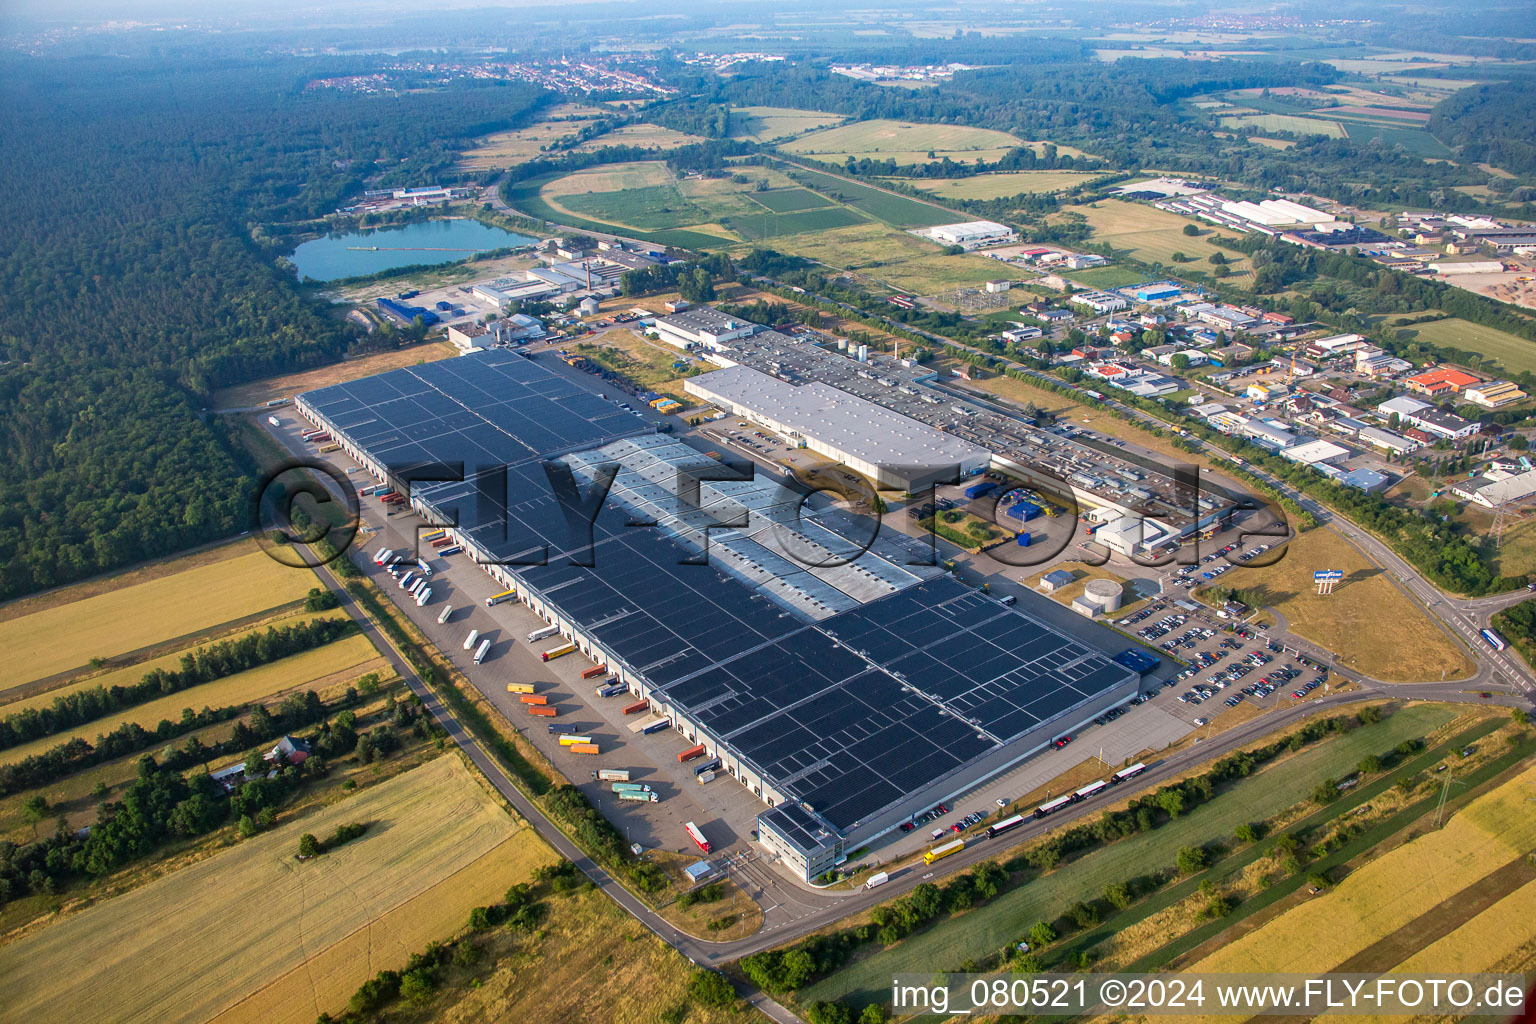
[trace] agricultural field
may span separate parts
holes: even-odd
[[[1107,266],[1075,271],[1061,271],[1058,275],[1077,284],[1093,288],[1104,289],[1112,289],[1138,284],[1147,278],[1144,273],[1127,267]]]
[[[529,215],[569,225],[575,229],[603,232],[620,232],[660,244],[691,248],[718,248],[738,242],[721,224],[694,219],[711,213],[687,199],[665,165],[653,161],[606,166],[566,175],[546,175],[520,182],[510,189],[510,204]],[[625,214],[648,218],[652,223],[679,224],[646,230],[621,222],[601,220],[578,213],[568,202],[587,205],[613,216]],[[653,198],[648,204],[625,198],[625,192],[640,191]],[[662,215],[661,207],[676,205],[672,214]],[[670,194],[676,199],[655,198]]]
[[[1452,152],[1427,131],[1419,128],[1400,127],[1389,124],[1376,124],[1351,121],[1338,121],[1350,140],[1363,145],[1373,140],[1390,147],[1399,146],[1408,154],[1425,158],[1446,158]]]
[[[460,927],[473,906],[495,900],[511,883],[529,879],[534,868],[558,859],[530,830],[518,827],[455,755],[444,756],[276,827],[152,882],[40,928],[0,949],[0,972],[7,977],[7,998],[0,1007],[0,1021],[32,1021],[43,1017],[91,1020],[107,1004],[116,1019],[199,1023],[211,1019],[311,1022],[321,1012],[339,1010],[360,983],[380,969],[400,966],[409,955]],[[301,832],[323,836],[347,822],[367,822],[368,833],[310,863],[293,858]]]
[[[652,230],[704,223],[711,219],[709,213],[684,199],[675,183],[670,183],[619,191],[561,195],[557,205],[583,216],[617,225]]]
[[[269,628],[281,628],[309,622],[314,619],[345,619],[346,611],[339,609],[319,613],[300,611],[278,615],[227,633],[221,633],[162,655],[128,665],[90,673],[63,685],[25,695],[24,687],[0,692],[0,716],[15,714],[30,708],[42,708],[50,705],[58,698],[83,690],[137,684],[146,673],[156,669],[171,670],[179,667],[182,655],[208,643],[237,640],[252,633],[263,633]]]
[[[817,260],[829,266],[854,271],[875,281],[920,294],[933,294],[950,288],[980,284],[998,276],[997,262],[973,255],[948,255],[938,251],[932,242],[872,222],[784,238],[775,243],[775,248],[787,253]]]
[[[885,998],[892,974],[954,968],[969,958],[985,958],[1025,934],[1033,922],[1057,918],[1077,901],[1098,897],[1106,883],[1123,881],[1174,863],[1179,848],[1230,836],[1238,824],[1274,818],[1306,799],[1318,780],[1345,775],[1365,755],[1389,750],[1404,739],[1424,737],[1454,717],[1454,712],[1443,706],[1416,704],[1398,709],[1382,721],[1327,740],[1277,762],[1162,827],[1092,851],[1057,870],[1012,889],[991,902],[860,960],[796,993],[802,1006],[821,999],[843,999],[855,1006]]]
[[[653,124],[641,123],[621,127],[586,141],[575,147],[575,152],[588,152],[612,146],[630,146],[660,150],[669,150],[693,143],[704,141],[701,137],[679,132]]]
[[[1407,332],[1416,340],[1476,353],[1500,364],[1506,372],[1513,373],[1536,370],[1536,343],[1502,331],[1456,318],[1442,320],[1399,328],[1401,332]]]
[[[1021,144],[1021,139],[1004,132],[959,125],[908,123],[874,118],[806,135],[780,147],[785,152],[841,163],[850,155],[894,159],[900,164],[914,164],[947,157],[957,161],[994,161]]]
[[[1075,206],[1070,209],[1085,216],[1093,229],[1092,242],[1107,242],[1118,251],[1128,251],[1132,258],[1145,263],[1159,262],[1171,267],[1176,265],[1172,259],[1173,253],[1181,253],[1198,260],[1206,259],[1218,251],[1222,252],[1234,274],[1247,271],[1250,265],[1242,254],[1218,249],[1203,236],[1193,237],[1183,235],[1183,227],[1192,222],[1178,215],[1149,206],[1107,198],[1087,206]]]
[[[1393,969],[1404,957],[1388,943],[1384,952],[1378,944],[1390,939],[1411,939],[1415,931],[1444,931],[1457,901],[1472,899],[1480,886],[1495,885],[1508,895],[1536,878],[1527,858],[1536,846],[1536,820],[1526,811],[1536,780],[1536,768],[1529,768],[1452,815],[1443,828],[1425,833],[1348,874],[1334,890],[1296,907],[1226,945],[1190,968],[1200,972],[1234,972],[1249,971],[1319,973],[1337,969],[1369,971]],[[1477,970],[1495,963],[1499,949],[1482,947],[1482,937],[1459,954],[1466,970]],[[1385,964],[1355,967],[1350,961],[1374,951],[1388,953]],[[1330,936],[1327,942],[1312,941],[1320,933]],[[1502,937],[1490,934],[1484,937],[1498,944]],[[1521,930],[1529,937],[1528,923]]]
[[[460,153],[458,168],[465,171],[507,168],[533,159],[542,154],[550,143],[574,134],[605,112],[597,108],[571,104],[562,104],[548,110],[543,118],[534,124],[515,130],[494,133],[476,140],[474,145]]]
[[[790,188],[748,193],[749,198],[774,213],[788,213],[823,208],[831,205],[831,201],[818,193],[805,188],[794,187]]]
[[[818,111],[776,107],[750,106],[731,109],[731,137],[761,143],[803,134],[841,123],[845,118],[841,115]]]
[[[1288,114],[1263,113],[1249,115],[1225,116],[1220,119],[1222,126],[1235,129],[1248,128],[1268,132],[1287,132],[1301,135],[1312,134],[1336,138],[1346,138],[1346,131],[1334,121]]]
[[[1011,197],[1022,193],[1033,194],[1058,192],[1098,177],[1099,173],[1049,170],[1043,171],[1004,172],[961,178],[935,179],[899,179],[944,199],[959,200],[984,200]]]
[[[752,240],[774,238],[811,232],[819,232],[866,223],[866,218],[848,207],[829,207],[789,213],[775,214],[766,212],[750,213],[728,219],[728,226],[738,234]]]
[[[391,1012],[391,1020],[403,1024],[474,1024],[486,1021],[601,1021],[613,1024],[650,1024],[673,1019],[691,1024],[740,1024],[761,1019],[754,1011],[706,1007],[688,999],[688,985],[694,969],[687,959],[677,954],[600,892],[581,891],[551,899],[550,916],[537,932],[524,938],[503,928],[489,937],[487,965],[474,971],[472,980],[419,1008],[403,1007]]]
[[[318,368],[275,376],[214,392],[210,409],[245,408],[264,405],[268,401],[408,366],[418,365],[458,355],[452,343],[437,341],[346,359],[341,362]],[[272,409],[270,413],[286,420],[295,415],[290,407]]]
[[[92,583],[13,603],[0,612],[0,648],[7,652],[7,681],[15,686],[85,669],[91,658],[119,659],[154,646],[187,638],[301,600],[318,581],[311,570],[286,567],[273,560],[250,540],[218,549],[224,557],[212,562],[193,556],[188,568],[116,589],[100,591]],[[93,594],[74,601],[71,594]]]
[[[1283,559],[1268,568],[1244,565],[1222,578],[1221,584],[1255,594],[1266,607],[1272,607],[1286,619],[1291,630],[1331,650],[1346,652],[1337,661],[1371,677],[1400,683],[1462,678],[1475,668],[1463,648],[1396,587],[1385,570],[1371,562],[1334,530],[1318,528],[1302,533],[1288,543]],[[1318,596],[1312,578],[1313,571],[1324,567],[1346,573],[1331,597]]]
[[[114,715],[0,751],[0,763],[14,763],[64,743],[76,736],[88,741],[122,723],[131,722],[152,730],[161,720],[180,721],[183,708],[217,708],[253,702],[299,687],[323,689],[327,680],[345,674],[349,677],[368,671],[382,669],[386,663],[365,635],[355,634],[332,643],[126,709]]]
[[[823,172],[806,170],[797,167],[790,173],[798,181],[838,201],[898,228],[911,229],[964,221],[966,215],[933,204],[876,188]]]

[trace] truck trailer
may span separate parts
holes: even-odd
[[[622,801],[643,802],[658,802],[658,797],[656,793],[652,792],[624,791],[617,794],[618,798]]]
[[[472,629],[465,641],[463,645],[463,650],[468,651],[474,647],[479,638],[479,633],[477,629]]]
[[[597,770],[592,773],[592,777],[597,780],[606,781],[629,782],[631,774],[629,769],[606,768]]]
[[[588,743],[584,744],[573,744],[565,748],[572,753],[596,755],[600,753],[600,749],[598,745],[594,743]]]
[[[527,709],[531,715],[543,717],[554,717],[558,715],[558,707],[552,706],[526,705]]]
[[[520,683],[507,684],[507,692],[521,694],[532,694],[536,691],[534,684]]]
[[[649,706],[648,700],[640,699],[626,706],[621,710],[624,715],[637,714],[646,710]]]
[[[473,659],[473,663],[478,665],[483,661],[491,645],[491,640],[488,638],[481,641],[480,645],[475,654]]]
[[[677,756],[678,763],[683,763],[693,759],[704,755],[706,751],[706,747],[701,743],[681,752]]]
[[[574,643],[567,643],[562,645],[552,648],[541,653],[541,661],[548,662],[560,658],[575,651],[576,647]]]

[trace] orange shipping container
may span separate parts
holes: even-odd
[[[606,673],[606,666],[599,665],[582,672],[582,679],[590,679]]]
[[[649,706],[648,701],[643,699],[634,702],[622,709],[623,715],[630,715],[639,713],[646,710]]]
[[[704,744],[700,744],[681,752],[678,756],[678,761],[681,763],[703,755],[706,751]]]
[[[554,706],[548,706],[530,705],[528,708],[529,713],[533,715],[547,717],[554,717],[558,715],[558,709]]]
[[[531,705],[542,705],[547,704],[547,697],[543,695],[522,694],[519,698],[521,703]]]
[[[572,752],[582,754],[600,754],[600,749],[598,744],[572,744],[565,748]]]

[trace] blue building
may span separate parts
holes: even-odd
[[[1135,294],[1138,301],[1143,302],[1164,301],[1178,298],[1182,293],[1180,288],[1172,285],[1162,284],[1141,287],[1137,288]]]

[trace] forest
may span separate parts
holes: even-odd
[[[1435,107],[1429,123],[1429,130],[1448,145],[1456,147],[1465,159],[1493,164],[1516,174],[1536,174],[1536,99],[1528,80],[1475,86],[1459,91]]]
[[[262,225],[326,214],[368,181],[416,184],[445,172],[465,138],[524,122],[549,96],[532,86],[469,87],[395,97],[343,96],[301,88],[321,68],[291,60],[221,61],[184,56],[173,63],[120,59],[43,60],[16,57],[0,62],[0,179],[8,199],[8,236],[0,260],[0,428],[0,599],[56,586],[243,530],[251,488],[223,439],[202,417],[211,390],[264,375],[334,362],[360,339],[275,262],[282,253],[258,243]]]

